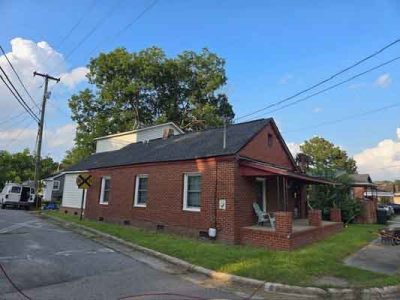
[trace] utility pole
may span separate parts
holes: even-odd
[[[48,93],[48,84],[49,80],[53,80],[59,82],[61,78],[56,78],[46,74],[39,73],[35,71],[33,74],[35,76],[40,76],[45,78],[44,91],[42,103],[40,121],[38,124],[38,142],[36,151],[35,172],[34,182],[35,188],[35,196],[36,208],[40,207],[39,206],[39,199],[38,195],[39,189],[39,184],[41,169],[41,152],[42,142],[44,123],[45,109],[47,100],[50,96]]]

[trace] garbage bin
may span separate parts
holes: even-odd
[[[387,215],[387,211],[384,209],[378,209],[377,212],[377,223],[380,224],[386,225],[388,217]]]

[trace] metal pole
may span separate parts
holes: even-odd
[[[84,200],[86,191],[84,188],[82,191],[82,194],[81,204],[80,211],[80,221],[82,221],[83,211]]]
[[[48,83],[49,79],[59,82],[60,80],[59,78],[55,78],[46,74],[42,74],[35,71],[33,76],[40,76],[45,78],[44,89],[41,111],[40,121],[38,125],[38,141],[36,153],[35,170],[34,184],[35,186],[35,200],[36,204],[35,205],[37,209],[39,206],[39,195],[38,197],[39,189],[39,185],[41,166],[41,153],[43,133],[44,121],[46,102],[49,97],[48,94]]]

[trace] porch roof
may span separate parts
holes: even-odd
[[[268,163],[249,160],[245,158],[240,158],[239,161],[240,168],[240,172],[242,176],[258,177],[273,176],[284,176],[302,181],[309,184],[323,184],[336,185],[337,183],[323,178],[311,176],[293,171],[280,167],[269,164]]]

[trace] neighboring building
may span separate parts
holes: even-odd
[[[96,153],[104,152],[108,151],[117,150],[132,143],[147,141],[155,139],[160,138],[167,132],[172,135],[181,134],[185,133],[179,128],[174,123],[170,122],[162,124],[143,128],[126,132],[115,134],[110,135],[93,139],[96,143]]]
[[[393,192],[389,192],[380,190],[376,190],[376,192],[371,191],[367,192],[364,192],[364,197],[369,198],[371,198],[375,196],[377,198],[377,202],[380,203],[384,204],[387,203],[391,203],[393,202],[394,194]]]
[[[232,243],[251,244],[276,249],[292,249],[323,238],[342,229],[340,210],[331,215],[335,222],[321,222],[321,211],[307,211],[305,184],[332,184],[332,182],[319,178],[308,176],[300,171],[279,132],[273,119],[262,119],[244,123],[230,125],[225,129],[217,128],[157,139],[142,143],[133,143],[119,150],[94,154],[87,159],[70,168],[70,171],[89,170],[93,177],[93,186],[88,190],[85,217],[89,218],[187,234],[213,237],[216,229],[216,239]],[[263,212],[275,212],[275,228],[264,226],[255,226],[257,220],[253,207],[253,202],[257,202]]]
[[[111,151],[119,149],[133,143],[146,142],[150,140],[172,135],[183,134],[183,131],[178,126],[171,122],[147,127],[127,132],[115,134],[97,138],[95,139],[96,145],[96,153]],[[62,191],[62,200],[61,209],[64,211],[77,214],[80,210],[83,190],[79,189],[76,184],[76,179],[79,174],[86,172],[85,169],[68,168],[61,173],[64,175],[64,187]],[[84,208],[85,206],[86,200],[84,200]]]
[[[62,199],[63,192],[64,188],[64,183],[65,175],[62,173],[58,173],[46,178],[42,180],[44,185],[43,188],[43,200],[46,201],[61,201]]]
[[[373,183],[369,174],[351,174],[352,181],[352,188],[351,193],[354,198],[360,201],[362,210],[360,216],[356,218],[357,223],[363,223],[367,224],[376,223],[377,219],[376,213],[377,205],[377,189],[376,184]]]
[[[396,192],[395,194],[394,192],[393,203],[400,204],[400,192]]]

